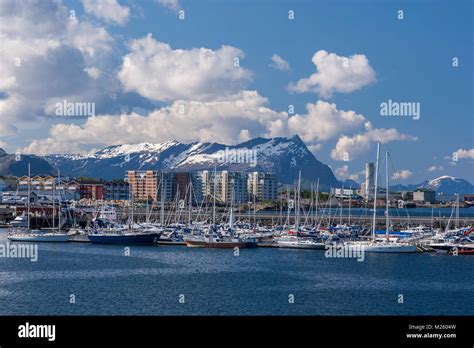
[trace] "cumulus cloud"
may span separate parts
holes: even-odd
[[[452,158],[463,159],[474,159],[474,149],[458,149],[458,150],[454,152]]]
[[[123,57],[123,63],[119,72],[118,77],[127,91],[134,91],[147,98],[162,101],[182,99],[191,100],[213,100],[226,98],[241,91],[251,79],[251,74],[249,70],[240,67],[240,63],[236,65],[235,62],[244,58],[244,54],[240,49],[230,46],[223,46],[216,50],[204,48],[196,48],[188,50],[178,49],[173,49],[167,44],[155,40],[149,33],[146,37],[131,41],[130,46],[130,53]]]
[[[366,129],[365,133],[360,133],[353,136],[348,136],[344,135],[339,138],[334,149],[331,152],[331,158],[340,161],[347,159],[352,160],[360,156],[360,154],[364,153],[370,150],[371,144],[375,142],[388,143],[394,141],[413,141],[417,140],[417,137],[400,133],[395,128],[386,129],[382,128],[378,129],[374,129],[368,121],[365,125]]]
[[[391,178],[393,180],[403,180],[408,178],[412,176],[413,173],[409,170],[405,169],[406,170],[401,170],[394,172]]]
[[[285,121],[288,116],[285,112],[278,113],[267,107],[268,100],[254,91],[243,91],[233,98],[228,100],[207,102],[177,100],[169,106],[158,109],[144,116],[135,113],[118,115],[99,116],[88,118],[83,125],[60,124],[53,126],[47,139],[33,141],[30,145],[19,151],[27,153],[52,153],[87,152],[90,148],[116,144],[144,142],[164,142],[172,139],[184,142],[193,142],[197,140],[204,142],[219,142],[229,144],[238,143],[260,135],[268,135],[271,124],[277,120]]]
[[[304,115],[295,115],[288,119],[288,125],[289,133],[298,133],[303,140],[310,144],[321,142],[331,139],[338,136],[342,133],[353,131],[363,125],[366,120],[363,116],[352,111],[346,111],[337,109],[336,104],[323,101],[319,101],[314,104],[309,103],[306,107],[308,113]]]
[[[350,174],[348,165],[343,165],[335,170],[335,174],[339,180],[345,180],[349,179],[351,180],[358,181],[359,179],[359,174],[357,173]]]
[[[376,78],[376,74],[365,55],[360,54],[356,54],[349,57],[339,56],[334,53],[329,53],[324,50],[318,50],[311,59],[316,68],[316,72],[306,78],[302,78],[295,83],[290,83],[287,89],[291,92],[297,93],[314,92],[324,98],[329,98],[335,93],[349,93],[360,89],[363,87],[375,82]]]
[[[440,171],[444,169],[444,167],[440,165],[441,166],[432,165],[434,166],[430,166],[428,169],[429,172]]]
[[[284,71],[288,71],[290,70],[290,66],[289,63],[282,58],[277,54],[273,54],[273,55],[271,58],[272,64],[271,62],[270,67],[274,68],[278,70]]]
[[[312,151],[318,151],[324,141],[337,138],[345,131],[353,131],[364,123],[365,118],[352,111],[338,110],[335,104],[320,101],[315,104],[307,104],[307,114],[290,116],[285,112],[278,112],[268,107],[268,100],[254,91],[243,91],[224,100],[205,101],[187,100],[176,100],[167,107],[163,107],[143,116],[133,113],[93,117],[87,120],[83,126],[71,125],[57,125],[52,128],[48,139],[38,140],[21,150],[32,153],[86,151],[90,147],[95,147],[115,144],[147,141],[156,142],[175,140],[186,142],[200,141],[219,142],[229,144],[234,144],[260,136],[268,137],[289,136],[298,133]]]
[[[114,40],[104,28],[70,17],[69,10],[58,1],[6,1],[0,1],[0,71],[0,90],[4,97],[0,98],[0,119],[6,123],[15,123],[34,120],[43,115],[51,98],[83,99],[90,102],[117,91],[118,85],[109,79],[93,76],[94,70],[87,70],[93,67],[98,69],[109,62],[108,54],[112,51]]]
[[[176,12],[180,9],[180,5],[179,0],[156,0],[159,4],[172,10]]]
[[[83,6],[85,12],[93,15],[98,18],[102,19],[108,22],[116,23],[120,25],[124,25],[128,20],[130,11],[128,7],[120,5],[116,0],[82,0]]]

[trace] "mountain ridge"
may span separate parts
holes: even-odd
[[[339,184],[331,169],[325,164],[316,159],[297,134],[290,138],[279,137],[271,138],[255,138],[236,145],[228,145],[217,143],[205,142],[181,143],[175,140],[162,143],[153,143],[123,144],[108,146],[93,153],[85,154],[48,155],[44,157],[52,166],[58,168],[66,175],[101,177],[105,179],[112,179],[123,178],[125,170],[145,170],[188,171],[211,170],[216,166],[217,170],[246,171],[260,171],[274,173],[281,184],[293,184],[301,169],[303,182],[316,181],[319,176],[321,187],[328,188]],[[223,155],[237,153],[242,150],[247,156],[241,157],[246,159],[255,155],[255,163],[242,161],[238,162],[232,162],[232,158],[220,161]]]

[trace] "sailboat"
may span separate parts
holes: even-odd
[[[388,152],[386,152],[386,207],[385,211],[386,221],[386,226],[385,241],[377,241],[375,232],[376,228],[376,206],[377,202],[378,180],[379,157],[380,153],[380,143],[377,144],[377,154],[375,174],[374,202],[372,232],[372,240],[368,242],[347,242],[345,246],[350,248],[355,247],[359,248],[362,247],[365,252],[382,253],[414,253],[419,251],[416,246],[410,244],[390,241],[389,236],[390,221],[389,214],[389,188],[388,165]]]
[[[234,189],[232,193],[229,217],[229,227],[226,231],[218,228],[215,222],[216,186],[216,169],[214,169],[214,181],[213,204],[213,222],[205,232],[204,234],[185,236],[184,241],[188,247],[222,248],[252,248],[257,247],[257,238],[238,236],[235,234],[233,210],[234,194]]]
[[[295,224],[296,234],[292,234],[295,232],[289,230],[287,234],[279,237],[275,240],[279,248],[284,248],[309,249],[325,249],[325,243],[315,241],[312,237],[308,237],[304,238],[299,235],[300,230],[299,226],[300,210],[300,204],[301,176],[301,171],[299,171],[298,184],[297,195],[296,199],[297,203]]]
[[[130,190],[130,202],[129,221],[127,226],[117,226],[113,225],[110,227],[102,228],[97,226],[94,226],[93,232],[88,235],[89,240],[94,244],[130,245],[152,245],[156,243],[160,237],[161,232],[152,231],[148,231],[142,228],[137,228],[134,224],[134,209],[133,192]]]
[[[10,241],[21,242],[65,242],[69,241],[70,236],[66,233],[61,233],[61,200],[59,199],[58,231],[56,233],[53,224],[53,226],[52,232],[44,229],[36,230],[30,230],[30,208],[31,186],[31,171],[30,164],[28,164],[28,188],[27,211],[27,224],[26,228],[15,228],[9,231],[8,238]],[[53,223],[54,224],[55,214],[54,213],[55,207],[55,203],[54,190],[53,192]],[[58,172],[58,179],[59,177],[59,170]]]

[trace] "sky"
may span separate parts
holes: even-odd
[[[115,144],[177,140],[183,142],[217,142],[231,145],[254,138],[299,135],[318,160],[329,165],[339,179],[363,180],[364,162],[375,160],[376,142],[381,141],[383,152],[390,151],[393,183],[416,183],[443,175],[462,177],[474,183],[473,62],[473,1],[356,1],[294,1],[140,0],[26,1],[0,0],[0,147],[11,153],[84,153]],[[93,114],[75,109],[71,114],[57,105],[77,105],[84,103],[93,107]]]

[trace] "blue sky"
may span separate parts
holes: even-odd
[[[127,16],[112,20],[98,11],[85,11],[81,1],[67,1],[40,11],[55,13],[51,18],[73,9],[83,28],[72,31],[64,38],[56,28],[49,28],[35,38],[57,38],[60,47],[73,46],[83,57],[76,60],[78,65],[100,69],[100,76],[66,94],[46,95],[49,101],[64,98],[96,102],[98,119],[103,113],[115,118],[135,112],[144,117],[158,109],[172,106],[177,101],[209,103],[228,99],[242,91],[257,91],[259,100],[254,102],[272,111],[260,116],[248,115],[242,118],[224,114],[215,120],[207,112],[201,123],[227,123],[209,130],[193,128],[195,133],[183,135],[181,141],[203,141],[229,139],[229,144],[244,140],[245,134],[237,136],[232,129],[246,128],[251,137],[274,135],[289,136],[299,130],[314,129],[309,135],[301,136],[319,160],[330,165],[339,178],[360,178],[366,160],[374,161],[375,139],[371,134],[395,131],[394,139],[383,145],[383,149],[391,151],[395,169],[401,171],[395,181],[403,183],[413,183],[443,175],[459,176],[474,182],[473,66],[473,8],[471,1],[246,1],[169,1],[167,7],[158,1],[119,1],[115,3],[122,8],[128,8]],[[153,38],[141,44],[152,46],[157,42],[170,45],[170,50],[181,49],[187,51],[203,47],[216,52],[224,45],[240,50],[241,72],[227,80],[227,76],[208,78],[188,72],[184,79],[200,78],[192,92],[186,93],[149,90],[154,86],[141,87],[140,81],[133,81],[135,69],[125,75],[122,58],[132,52],[131,42],[146,38],[149,32]],[[43,97],[0,85],[0,91],[6,96],[23,95],[37,104],[26,110],[4,106],[10,117],[18,112],[14,130],[4,131],[0,141],[9,152],[86,151],[119,142],[136,142],[139,137],[121,136],[93,135],[90,144],[83,137],[91,132],[84,124],[88,118],[67,119],[48,116]],[[289,92],[288,86],[315,73],[317,68],[311,59],[320,49],[341,58],[361,55],[367,59],[367,69],[374,71],[376,77],[369,83],[358,82],[358,87],[346,93],[335,87],[330,95],[312,91]],[[305,105],[319,102],[335,105],[336,111],[353,112],[361,116],[364,121],[353,119],[353,125],[341,125],[327,133],[321,126],[330,122],[330,115],[320,120],[317,109],[311,122]],[[380,115],[380,104],[389,100],[420,103],[420,120],[409,117],[385,117]],[[284,120],[290,103],[301,117],[277,132],[270,132],[270,124],[252,123],[257,118]],[[132,64],[144,70],[144,76],[156,76],[157,80],[169,78],[174,87],[174,76],[160,76],[156,66],[143,66],[138,56],[132,56]],[[33,33],[25,31],[30,14],[24,12],[24,21],[7,34],[7,38],[20,37],[27,41]],[[175,138],[182,135],[171,130],[167,133],[143,135],[143,141],[165,141],[167,136]],[[79,38],[88,36],[86,23],[95,28],[91,40],[95,45],[93,55]],[[279,70],[270,66],[274,53],[289,63],[290,70]],[[333,151],[339,142],[343,149],[349,148],[350,161],[342,161]],[[58,60],[58,75],[69,62],[73,71],[74,55],[65,50],[66,64]],[[156,118],[167,128],[174,120],[173,111]],[[362,141],[353,152],[350,145],[342,146],[344,136]],[[104,30],[111,39],[95,38],[99,30]],[[338,81],[342,84],[362,76],[347,76]],[[452,57],[459,57],[459,67],[452,67]],[[185,20],[177,18],[179,9],[185,10]],[[235,83],[225,96],[217,93]],[[136,132],[141,121],[147,129],[147,120],[134,122]],[[0,103],[0,116],[7,122],[13,122],[4,115]],[[289,9],[295,12],[294,20],[287,19]],[[31,54],[30,62],[41,54],[51,57],[42,52]],[[384,131],[367,131],[363,126],[370,121],[371,129]],[[398,10],[403,10],[404,20],[397,19]],[[43,77],[43,88],[48,89],[48,80]],[[75,73],[66,83],[75,84]],[[452,161],[453,152],[458,153],[458,161]],[[95,128],[106,122],[95,120]],[[11,73],[21,80],[17,69]],[[209,92],[204,97],[199,88]],[[175,64],[190,64],[183,60]]]

